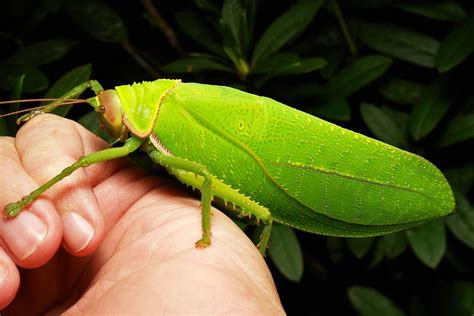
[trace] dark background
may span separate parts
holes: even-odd
[[[257,65],[251,61],[260,39],[274,22],[304,1],[125,1],[7,0],[0,3],[0,85],[2,99],[42,97],[59,79],[65,90],[72,78],[60,79],[65,73],[81,66],[77,80],[97,79],[105,88],[168,77],[190,81],[231,86],[278,100],[340,125],[424,156],[441,169],[452,185],[457,201],[457,213],[426,227],[352,243],[342,238],[326,237],[295,231],[298,239],[282,236],[282,249],[271,251],[268,260],[283,304],[288,314],[350,315],[359,313],[363,315],[470,315],[474,312],[474,211],[472,206],[474,114],[474,91],[472,83],[474,40],[474,20],[471,1],[411,1],[366,0],[362,1],[312,1],[321,5],[304,26],[297,26],[305,17],[290,19],[279,39],[292,35]],[[88,109],[78,106],[66,115],[74,119],[82,118]],[[0,123],[0,134],[14,134],[16,128],[7,123]],[[233,6],[233,17],[221,13],[223,5]],[[17,94],[21,75],[25,75],[21,96]],[[295,267],[301,258],[304,263],[304,272]],[[313,57],[324,58],[326,65],[318,64]],[[392,301],[386,306],[381,294]],[[165,32],[173,32],[174,36],[166,37]]]

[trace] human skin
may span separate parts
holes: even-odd
[[[196,198],[188,195],[179,184],[171,180],[149,176],[125,159],[93,165],[79,170],[61,181],[46,192],[15,219],[1,218],[0,225],[0,306],[2,315],[58,313],[73,314],[215,314],[276,315],[284,313],[270,273],[262,257],[254,245],[230,219],[213,208],[212,227],[212,245],[204,249],[196,249],[193,243],[201,237],[200,203]],[[0,210],[9,202],[17,201],[83,155],[107,147],[103,141],[74,122],[52,115],[45,114],[37,117],[21,128],[16,138],[0,137]]]

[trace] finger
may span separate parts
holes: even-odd
[[[19,288],[20,280],[19,272],[15,264],[4,250],[0,247],[0,310],[4,309],[14,298]]]
[[[52,203],[48,199],[40,198],[14,219],[7,219],[2,217],[0,221],[0,245],[18,265],[27,268],[31,268],[39,266],[48,261],[54,254],[60,245],[62,233],[62,226],[58,215]],[[13,138],[1,137],[0,142],[1,163],[0,168],[0,207],[1,211],[7,203],[18,201],[37,186],[36,182],[26,173],[22,166],[15,148]]]
[[[169,180],[162,178],[149,176],[144,171],[139,168],[134,166],[130,166],[115,173],[99,184],[94,188],[94,192],[99,199],[99,203],[103,211],[106,228],[107,233],[130,207],[137,201],[155,188],[169,182]]]
[[[105,145],[99,142],[97,137],[91,134],[84,138],[84,133],[78,131],[77,123],[51,115],[40,115],[24,126],[19,132],[16,139],[16,146],[25,169],[37,183],[43,184],[58,174],[65,168],[71,165],[90,150],[94,150]],[[76,255],[87,255],[96,249],[104,236],[104,222],[101,210],[93,191],[93,183],[82,167],[49,189],[45,193],[54,203],[63,223],[63,243],[70,252]]]

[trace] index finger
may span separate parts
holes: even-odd
[[[83,155],[102,149],[107,146],[105,142],[82,128],[77,123],[47,114],[38,116],[21,128],[15,140],[15,144],[23,166],[28,174],[39,184],[43,184],[79,159]],[[122,163],[112,162],[85,169],[81,168],[43,193],[54,202],[62,221],[63,227],[63,243],[70,252],[76,255],[86,255],[95,250],[102,239],[104,234],[104,219],[96,197],[92,188],[103,179],[111,175],[120,167]]]

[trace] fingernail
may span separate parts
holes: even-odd
[[[6,243],[14,255],[19,260],[24,260],[34,253],[47,234],[47,227],[37,216],[30,212],[22,212],[14,219],[6,222],[3,228],[3,235]]]
[[[64,229],[63,238],[66,245],[72,252],[79,252],[87,247],[92,239],[94,235],[94,230],[90,223],[80,215],[75,212],[66,212],[62,217],[63,225]]]

